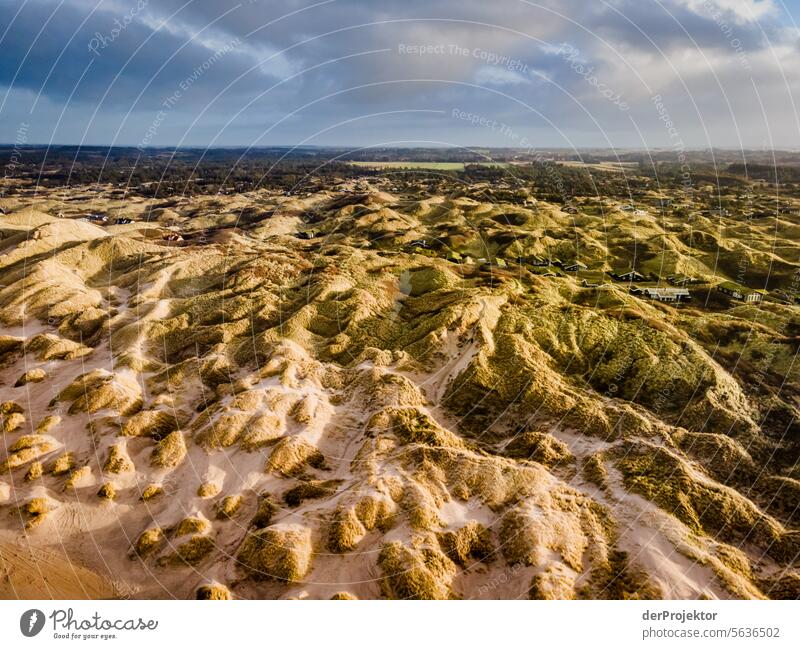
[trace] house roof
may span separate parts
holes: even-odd
[[[719,284],[718,288],[727,290],[732,291],[736,291],[744,295],[756,293],[763,295],[768,295],[767,291],[759,289],[753,289],[731,281],[724,281]]]
[[[646,287],[642,290],[649,295],[678,297],[683,296],[689,296],[690,294],[688,290],[684,288],[664,287]]]

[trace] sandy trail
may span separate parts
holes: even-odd
[[[110,579],[77,564],[55,552],[19,543],[0,541],[0,599],[108,599],[122,597],[123,593]]]

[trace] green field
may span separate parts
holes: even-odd
[[[465,167],[465,163],[459,162],[436,162],[414,161],[351,161],[348,163],[356,166],[377,169],[421,169],[447,171],[463,171]],[[485,166],[496,166],[498,167],[507,166],[507,163],[486,162],[470,163]]]

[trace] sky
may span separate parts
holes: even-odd
[[[64,144],[146,146],[269,146],[280,145],[374,147],[452,146],[469,147],[663,149],[780,149],[800,147],[800,0],[0,0],[0,142],[14,144]]]

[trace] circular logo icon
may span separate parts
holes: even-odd
[[[31,609],[24,612],[20,619],[20,629],[23,635],[27,637],[33,637],[40,633],[44,626],[45,622],[45,616],[43,612],[37,609]]]

